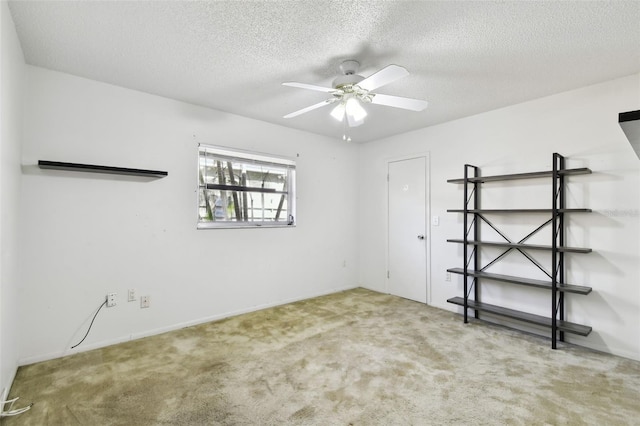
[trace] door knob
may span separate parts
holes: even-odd
[[[423,235],[418,235],[417,238],[421,240],[424,240],[425,238],[425,236]]]

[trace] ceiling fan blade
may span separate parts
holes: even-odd
[[[334,98],[329,98],[331,99],[328,99],[318,103],[299,110],[288,114],[283,117],[284,118],[292,118],[310,111],[330,104],[334,102]]]
[[[409,75],[409,72],[403,67],[392,64],[382,69],[358,83],[358,86],[366,90],[370,91]]]
[[[314,85],[302,83],[294,82],[285,82],[281,85],[287,86],[305,89],[323,92],[328,93],[332,93],[336,92],[336,89],[330,88]]]
[[[371,103],[375,104],[388,106],[410,110],[415,111],[421,111],[425,109],[428,105],[427,101],[417,99],[402,97],[388,95],[378,94],[369,94],[373,96]]]

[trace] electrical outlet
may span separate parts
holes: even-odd
[[[150,296],[141,296],[140,301],[140,307],[143,308],[149,308],[150,306]]]
[[[136,289],[132,288],[128,290],[128,301],[131,302],[136,300]]]
[[[112,307],[116,305],[117,304],[116,299],[116,293],[111,293],[107,294],[107,307]]]
[[[447,271],[446,273],[445,280],[446,281],[451,281],[451,272]]]
[[[439,216],[432,216],[432,225],[435,226],[439,226]]]

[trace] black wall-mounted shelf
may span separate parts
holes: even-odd
[[[464,200],[462,209],[451,209],[447,212],[463,213],[463,239],[447,239],[448,242],[463,244],[463,268],[448,268],[449,273],[462,275],[463,289],[463,297],[452,297],[446,301],[463,307],[464,322],[468,323],[468,310],[473,311],[474,317],[480,319],[479,312],[505,317],[522,322],[551,328],[552,349],[557,348],[557,341],[564,341],[564,332],[587,336],[591,331],[591,327],[572,323],[566,321],[565,304],[565,293],[587,295],[592,291],[591,287],[575,285],[565,283],[565,253],[591,253],[591,248],[571,247],[565,246],[565,214],[592,212],[587,208],[566,208],[565,177],[575,175],[590,174],[591,170],[587,168],[566,169],[564,157],[556,153],[553,156],[553,170],[492,176],[480,176],[480,168],[468,164],[464,166],[464,178],[447,180],[448,183],[463,184],[463,194]],[[482,184],[486,182],[506,181],[533,178],[551,178],[552,199],[551,208],[515,209],[485,209],[480,206],[480,195]],[[480,285],[488,281],[494,285],[513,284],[547,290],[550,294],[551,316],[545,317],[481,302]],[[523,214],[547,214],[551,217],[519,241],[512,241],[486,217],[489,215]],[[500,274],[486,271],[493,265],[513,250],[517,251],[550,278],[546,280]],[[551,245],[525,244],[527,240],[549,224],[552,229]],[[530,255],[529,250],[551,252],[550,270]],[[484,241],[480,239],[481,229],[486,226],[491,228],[506,241]],[[481,247],[492,247],[492,249],[482,252],[482,256],[493,253],[493,259],[481,266]],[[500,254],[495,257],[495,248],[502,249]]]
[[[108,174],[112,174],[136,176],[160,178],[168,176],[168,171],[163,171],[143,169],[128,168],[107,166],[75,163],[39,160],[38,165],[41,169],[62,170],[66,171],[85,172]]]
[[[640,121],[640,110],[634,110],[636,111],[631,111],[619,113],[619,123],[622,123],[632,121]]]
[[[639,159],[640,157],[640,110],[634,110],[636,111],[631,111],[619,113],[619,124]]]

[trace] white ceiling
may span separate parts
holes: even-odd
[[[9,5],[27,63],[34,65],[307,131],[341,139],[344,126],[329,116],[329,106],[286,120],[281,116],[325,99],[327,94],[281,86],[280,82],[291,81],[330,86],[343,59],[357,59],[361,64],[360,74],[367,76],[391,63],[405,66],[411,74],[376,91],[380,93],[426,99],[430,106],[423,112],[405,111],[377,105],[367,105],[369,115],[363,125],[350,131],[355,142],[370,141],[607,80],[640,72],[640,1],[579,2],[321,1],[308,1],[11,1]]]

